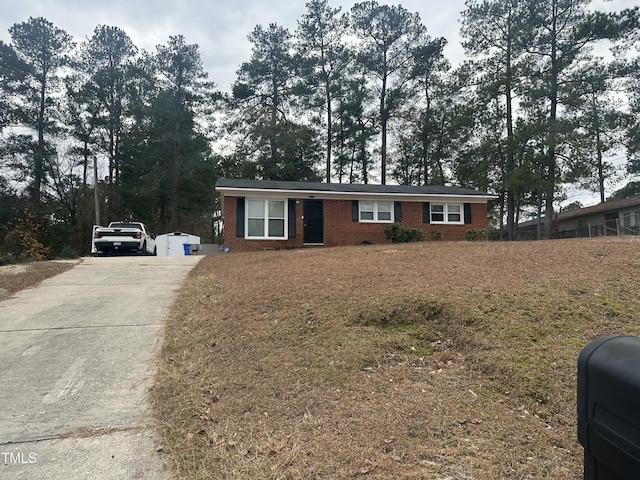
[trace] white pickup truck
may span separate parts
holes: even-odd
[[[93,229],[92,248],[91,252],[94,254],[100,254],[135,253],[141,255],[156,255],[157,253],[154,235],[149,233],[145,225],[140,222],[111,222],[108,227],[104,227],[95,225]]]

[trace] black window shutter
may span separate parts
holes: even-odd
[[[352,200],[351,205],[351,210],[352,222],[358,222],[359,220],[359,204],[358,200]]]
[[[296,199],[288,199],[288,238],[296,238]]]
[[[423,202],[423,223],[430,223],[430,202]]]
[[[237,197],[236,220],[236,237],[244,237],[245,215],[245,197]]]
[[[467,224],[471,224],[472,222],[471,208],[471,204],[469,203],[464,203],[464,223]]]
[[[398,223],[402,222],[402,202],[398,201],[397,201],[395,202],[394,203],[394,222]]]

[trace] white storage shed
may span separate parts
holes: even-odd
[[[156,248],[158,256],[180,256],[196,254],[198,253],[200,242],[200,237],[182,232],[175,232],[158,235],[156,238]]]

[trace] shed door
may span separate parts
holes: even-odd
[[[304,219],[303,238],[303,242],[307,244],[324,244],[324,238],[323,205],[323,200],[311,199],[305,199],[304,202],[303,213]]]
[[[188,242],[188,238],[187,235],[179,234],[175,234],[167,236],[167,256],[184,256],[184,249],[183,244]]]

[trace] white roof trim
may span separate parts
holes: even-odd
[[[404,198],[408,200],[418,201],[436,199],[447,199],[472,203],[482,203],[499,197],[496,195],[477,195],[443,194],[434,194],[392,193],[345,192],[306,190],[268,189],[250,188],[223,187],[216,187],[216,190],[238,196],[243,196],[249,194],[258,194],[261,196],[285,196],[295,198],[313,198],[324,199],[347,198],[370,199],[381,198]]]

